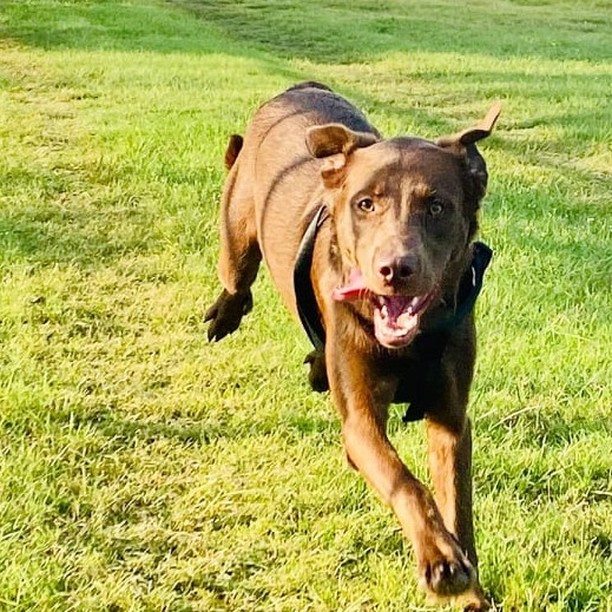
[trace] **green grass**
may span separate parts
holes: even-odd
[[[242,131],[255,106],[295,81],[310,78],[326,81],[359,104],[386,134],[413,133],[432,138],[471,125],[499,97],[505,104],[497,132],[484,146],[492,179],[483,212],[482,236],[497,252],[478,307],[480,359],[470,409],[475,425],[475,507],[482,579],[500,611],[612,611],[611,315],[612,311],[610,61],[610,2],[400,0],[368,1],[227,1],[4,0],[0,12],[0,610],[429,610],[416,585],[412,555],[390,513],[344,464],[337,419],[328,398],[310,393],[301,360],[310,347],[303,333],[284,311],[264,272],[255,288],[256,307],[238,333],[216,345],[206,343],[202,314],[216,294],[217,210],[223,176],[222,157],[228,134]],[[408,464],[426,479],[422,427],[402,425],[394,407],[392,436]]]

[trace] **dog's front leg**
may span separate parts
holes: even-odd
[[[460,424],[430,417],[427,421],[430,471],[435,492],[435,498],[447,530],[454,535],[477,573],[478,563],[473,532],[472,507],[471,459],[472,453],[471,426],[469,419],[465,417]],[[485,610],[489,608],[476,576],[469,593],[465,600],[471,602],[470,610]]]
[[[449,345],[446,358],[435,383],[436,391],[430,390],[430,395],[434,400],[427,410],[427,424],[429,464],[436,500],[446,528],[457,540],[476,571],[478,563],[473,531],[472,504],[472,447],[471,424],[466,414],[466,410],[475,357],[473,330],[459,343]],[[481,610],[488,607],[479,584],[476,580],[471,591],[476,603],[472,609]]]
[[[345,449],[350,461],[386,503],[390,505],[398,519],[405,534],[414,546],[419,569],[419,581],[422,587],[437,596],[450,597],[470,593],[476,584],[475,571],[454,537],[448,532],[431,493],[404,465],[386,434],[387,409],[394,392],[394,384],[375,375],[369,357],[356,353],[356,348],[347,346],[343,340],[332,335],[326,347],[326,356],[331,393],[343,419],[342,432]]]
[[[462,424],[452,424],[433,418],[427,418],[427,426],[430,470],[437,504],[442,516],[447,530],[456,537],[475,569],[478,563],[473,534],[472,511],[471,462],[472,449],[471,425],[466,416]]]

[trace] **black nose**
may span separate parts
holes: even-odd
[[[396,257],[392,256],[384,256],[379,259],[378,266],[378,273],[386,283],[391,283],[395,281],[406,281],[414,274],[416,267],[416,262],[414,257],[410,255]]]

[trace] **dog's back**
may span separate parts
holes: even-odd
[[[247,200],[253,208],[257,241],[276,284],[287,306],[295,312],[295,303],[291,273],[298,245],[314,210],[320,204],[320,160],[313,158],[306,145],[306,131],[310,126],[332,123],[340,123],[355,131],[378,134],[358,109],[325,86],[315,82],[304,82],[294,86],[262,105],[255,115],[246,133],[238,156],[228,178],[225,199],[233,198],[236,192],[241,193],[239,200]],[[229,150],[235,148],[235,137],[231,138]]]

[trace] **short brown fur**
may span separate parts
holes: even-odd
[[[263,255],[287,307],[296,314],[293,269],[300,241],[315,211],[323,204],[330,211],[316,238],[311,278],[327,339],[324,354],[315,352],[310,355],[312,385],[320,391],[328,387],[342,419],[342,434],[348,461],[392,509],[415,550],[421,587],[438,598],[456,598],[473,611],[489,608],[477,578],[477,559],[472,528],[471,431],[466,409],[475,356],[475,329],[471,313],[441,339],[430,332],[444,308],[456,300],[459,282],[470,263],[480,201],[486,189],[486,166],[474,143],[489,135],[500,111],[496,105],[479,126],[435,143],[415,138],[383,139],[356,108],[321,84],[311,82],[297,85],[260,107],[243,140],[232,137],[225,160],[230,169],[223,195],[219,273],[224,290],[206,315],[210,339],[218,340],[235,330],[252,305],[251,290]],[[380,296],[415,296],[428,292],[436,298],[419,320],[420,334],[414,342],[391,349],[378,342],[373,331],[373,307],[367,300],[339,301],[331,297],[357,267],[369,291]],[[421,407],[426,416],[430,468],[436,499],[400,460],[386,433],[389,406],[399,385],[408,387],[412,406]]]

